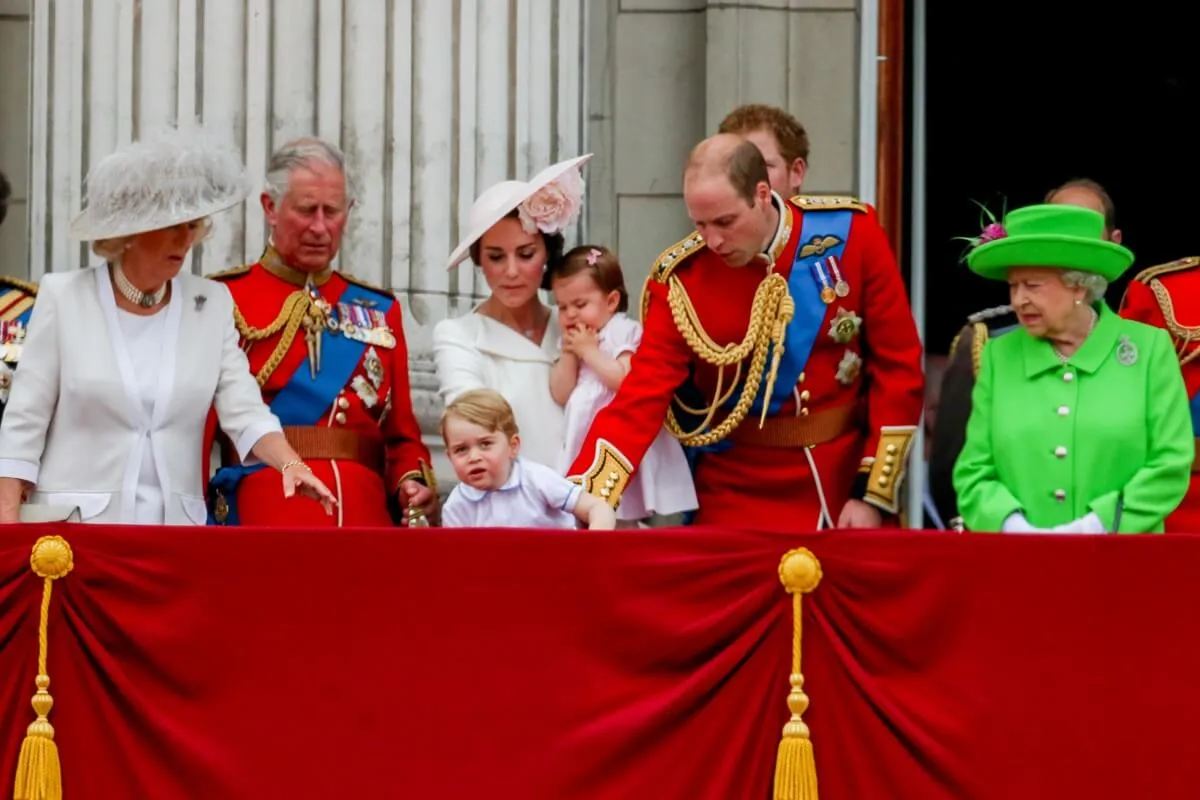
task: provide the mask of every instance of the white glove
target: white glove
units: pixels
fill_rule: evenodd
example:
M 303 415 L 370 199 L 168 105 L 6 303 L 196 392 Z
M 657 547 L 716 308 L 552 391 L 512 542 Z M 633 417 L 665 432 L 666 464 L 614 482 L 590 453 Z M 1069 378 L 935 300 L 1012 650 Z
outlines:
M 1064 524 L 1051 529 L 1053 533 L 1072 534 L 1103 534 L 1107 532 L 1102 521 L 1095 512 L 1091 512 L 1086 515 L 1070 523 Z
M 1022 512 L 1014 512 L 1007 517 L 1003 522 L 1001 532 L 1023 534 L 1049 532 L 1044 529 L 1035 528 L 1030 524 Z

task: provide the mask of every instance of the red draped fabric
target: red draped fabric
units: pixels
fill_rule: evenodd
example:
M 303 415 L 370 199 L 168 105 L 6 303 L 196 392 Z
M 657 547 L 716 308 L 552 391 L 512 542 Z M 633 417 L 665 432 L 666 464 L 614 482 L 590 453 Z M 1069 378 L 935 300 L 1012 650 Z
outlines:
M 55 585 L 50 619 L 49 672 L 66 798 L 385 798 L 768 799 L 786 703 L 792 639 L 791 604 L 778 579 L 779 558 L 792 546 L 808 546 L 822 562 L 823 581 L 804 601 L 803 669 L 822 800 L 1195 797 L 1200 761 L 1192 757 L 1194 720 L 1200 710 L 1200 650 L 1193 632 L 1200 599 L 1200 537 L 1017 537 L 869 531 L 787 536 L 721 529 L 644 530 L 611 532 L 180 529 L 63 526 L 6 528 L 0 534 L 0 775 L 9 791 L 34 689 L 41 581 L 28 570 L 31 547 L 40 534 L 61 532 L 74 548 L 75 570 Z

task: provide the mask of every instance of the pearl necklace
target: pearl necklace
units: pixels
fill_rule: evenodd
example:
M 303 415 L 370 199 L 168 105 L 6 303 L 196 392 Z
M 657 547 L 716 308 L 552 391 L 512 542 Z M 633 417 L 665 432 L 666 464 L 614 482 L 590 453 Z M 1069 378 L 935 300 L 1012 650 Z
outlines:
M 153 308 L 162 302 L 165 296 L 168 284 L 164 283 L 158 290 L 152 293 L 143 292 L 135 287 L 124 274 L 121 264 L 117 263 L 113 269 L 114 281 L 119 292 L 130 302 L 145 309 Z
M 1091 310 L 1091 317 L 1087 332 L 1084 337 L 1084 341 L 1091 334 L 1098 320 L 1098 314 L 1093 307 Z M 1062 352 L 1057 346 L 1052 345 L 1052 349 L 1062 364 L 1066 365 L 1071 357 Z

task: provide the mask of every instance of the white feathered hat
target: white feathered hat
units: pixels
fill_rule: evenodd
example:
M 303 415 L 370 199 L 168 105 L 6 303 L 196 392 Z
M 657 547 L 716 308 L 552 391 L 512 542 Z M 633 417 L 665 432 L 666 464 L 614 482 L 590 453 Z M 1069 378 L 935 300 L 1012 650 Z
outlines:
M 547 234 L 560 233 L 578 218 L 585 188 L 579 169 L 592 158 L 592 154 L 585 154 L 553 164 L 536 175 L 528 182 L 512 180 L 497 183 L 485 190 L 476 200 L 468 213 L 467 234 L 450 255 L 447 267 L 452 269 L 467 257 L 471 246 L 494 225 L 514 210 L 518 210 L 522 226 L 530 233 L 538 230 Z
M 250 190 L 241 156 L 236 148 L 223 142 L 215 133 L 195 126 L 172 129 L 125 146 L 105 157 L 91 170 L 86 181 L 87 206 L 70 224 L 68 235 L 73 239 L 91 241 L 130 236 L 205 218 L 235 205 L 245 199 Z

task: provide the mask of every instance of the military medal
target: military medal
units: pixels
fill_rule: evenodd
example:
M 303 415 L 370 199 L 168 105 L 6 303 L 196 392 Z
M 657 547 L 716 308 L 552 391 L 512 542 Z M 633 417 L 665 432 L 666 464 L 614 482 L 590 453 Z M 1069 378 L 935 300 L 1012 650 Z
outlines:
M 850 291 L 850 287 L 847 281 L 845 281 L 839 269 L 837 257 L 832 255 L 827 258 L 833 279 L 835 281 L 834 290 L 837 297 L 842 298 L 847 297 Z
M 835 290 L 830 284 L 822 265 L 823 258 L 813 261 L 812 269 L 818 282 L 821 286 L 820 295 L 822 302 L 827 305 L 832 303 L 836 298 Z
M 364 361 L 364 367 L 368 378 L 376 390 L 380 388 L 384 378 L 384 370 L 382 362 L 375 349 L 372 347 L 367 351 Z
M 829 327 L 829 336 L 836 342 L 840 344 L 849 343 L 860 330 L 863 321 L 854 311 L 848 311 L 844 308 L 839 308 Z

